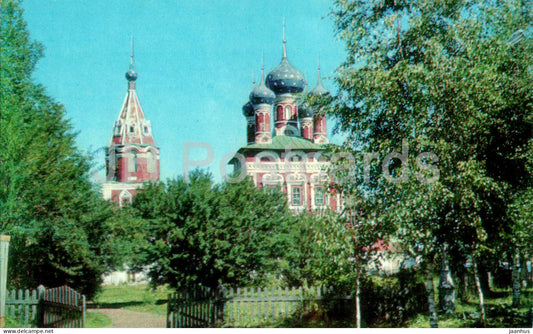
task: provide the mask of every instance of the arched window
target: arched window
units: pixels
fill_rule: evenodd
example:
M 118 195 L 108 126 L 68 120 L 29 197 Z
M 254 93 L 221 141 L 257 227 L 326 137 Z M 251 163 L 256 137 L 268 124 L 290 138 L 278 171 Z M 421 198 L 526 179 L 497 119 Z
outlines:
M 291 106 L 286 106 L 285 111 L 286 109 L 286 119 L 290 119 L 292 114 L 292 110 Z
M 137 156 L 137 152 L 132 150 L 130 153 L 130 159 L 128 165 L 128 172 L 137 172 L 138 166 Z
M 156 163 L 154 154 L 150 151 L 148 151 L 147 154 L 147 172 L 150 173 L 155 173 L 155 167 Z
M 281 105 L 277 107 L 277 111 L 276 116 L 277 114 L 277 120 L 280 121 L 278 120 L 282 120 L 284 119 L 283 114 L 283 105 L 282 107 Z
M 119 204 L 121 208 L 127 204 L 131 204 L 132 202 L 132 195 L 129 191 L 125 190 L 124 190 L 120 193 L 119 198 Z

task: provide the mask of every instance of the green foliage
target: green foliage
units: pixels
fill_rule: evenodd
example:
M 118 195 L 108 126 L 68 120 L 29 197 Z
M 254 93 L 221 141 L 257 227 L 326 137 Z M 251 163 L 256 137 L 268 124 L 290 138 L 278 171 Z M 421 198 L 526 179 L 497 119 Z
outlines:
M 401 271 L 397 274 L 383 277 L 377 276 L 371 276 L 364 282 L 361 293 L 362 297 L 362 314 L 365 321 L 369 326 L 378 326 L 383 324 L 387 325 L 394 324 L 394 327 L 400 327 L 404 325 L 406 321 L 427 309 L 427 298 L 422 275 L 413 271 Z
M 529 120 L 533 112 L 533 39 L 528 38 L 516 44 L 509 44 L 512 34 L 521 29 L 525 35 L 532 34 L 532 2 L 527 0 L 505 1 L 366 1 L 358 2 L 337 0 L 333 13 L 339 37 L 346 42 L 348 57 L 337 73 L 338 94 L 331 103 L 323 106 L 339 121 L 339 130 L 349 134 L 345 146 L 359 156 L 355 159 L 363 162 L 365 153 L 377 152 L 382 168 L 374 161 L 369 168 L 370 176 L 365 185 L 383 198 L 374 209 L 379 212 L 380 220 L 396 226 L 398 242 L 409 255 L 421 255 L 430 262 L 444 246 L 451 247 L 450 253 L 460 262 L 468 252 L 483 258 L 488 262 L 509 249 L 506 242 L 518 242 L 519 246 L 526 245 L 525 238 L 518 238 L 511 227 L 518 222 L 508 213 L 515 193 L 523 191 L 531 193 L 532 124 Z M 409 155 L 403 166 L 396 158 L 389 166 L 383 157 L 390 152 L 403 152 L 402 141 Z M 428 166 L 438 167 L 438 176 L 434 182 L 427 182 L 430 176 Z M 406 176 L 399 182 L 389 182 L 383 175 L 386 171 L 394 177 Z M 429 156 L 418 159 L 423 152 L 431 152 L 436 159 Z M 515 205 L 520 208 L 524 203 L 522 196 Z
M 111 219 L 116 216 L 113 206 L 103 201 L 98 191 L 89 180 L 90 158 L 79 152 L 75 145 L 75 135 L 70 124 L 66 119 L 64 107 L 48 96 L 43 87 L 33 82 L 31 75 L 43 49 L 40 44 L 31 40 L 22 16 L 22 11 L 16 1 L 4 0 L 1 6 L 0 34 L 1 38 L 0 67 L 1 79 L 0 104 L 0 232 L 11 235 L 8 285 L 13 288 L 34 288 L 41 284 L 50 287 L 66 284 L 89 295 L 95 292 L 105 271 L 116 265 L 118 246 L 106 244 L 107 239 L 116 242 L 115 236 L 118 228 Z
M 455 269 L 461 267 L 468 255 L 472 256 L 476 267 L 483 271 L 496 266 L 500 259 L 514 255 L 514 247 L 528 247 L 531 221 L 527 222 L 519 217 L 529 209 L 528 198 L 531 193 L 532 175 L 533 129 L 531 119 L 533 112 L 533 25 L 533 3 L 529 0 L 494 1 L 444 0 L 357 1 L 337 0 L 332 13 L 339 37 L 346 43 L 347 58 L 337 71 L 338 93 L 331 102 L 317 101 L 319 105 L 338 120 L 338 130 L 348 134 L 344 149 L 356 155 L 355 161 L 367 161 L 362 167 L 356 163 L 354 170 L 367 172 L 364 178 L 353 178 L 347 181 L 347 187 L 378 196 L 373 209 L 378 221 L 394 227 L 388 230 L 399 250 L 413 257 L 419 257 L 425 261 L 427 277 L 431 277 L 431 265 L 438 256 L 450 256 Z
M 152 284 L 156 285 L 167 284 L 174 288 L 201 286 L 215 287 L 221 284 L 233 285 L 258 284 L 266 277 L 276 272 L 278 258 L 282 256 L 286 248 L 285 237 L 293 219 L 286 207 L 286 201 L 281 193 L 269 193 L 260 189 L 256 189 L 250 180 L 237 183 L 213 184 L 211 175 L 201 171 L 191 172 L 189 184 L 180 178 L 163 183 L 149 185 L 136 196 L 133 207 L 146 222 L 148 243 L 144 251 L 146 256 L 138 262 L 142 265 L 148 265 Z

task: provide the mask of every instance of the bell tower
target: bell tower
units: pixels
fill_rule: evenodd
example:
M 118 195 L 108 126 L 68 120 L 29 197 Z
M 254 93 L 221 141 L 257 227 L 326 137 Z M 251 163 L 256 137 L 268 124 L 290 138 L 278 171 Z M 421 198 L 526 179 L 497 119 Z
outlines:
M 136 81 L 138 76 L 134 66 L 133 38 L 129 69 L 125 74 L 128 84 L 128 88 L 125 99 L 113 129 L 113 134 L 109 145 L 106 150 L 106 180 L 102 189 L 104 199 L 111 200 L 122 205 L 127 202 L 131 202 L 136 190 L 142 187 L 146 181 L 158 181 L 160 176 L 159 155 L 159 149 L 153 137 L 151 123 L 145 116 L 138 99 L 136 92 Z

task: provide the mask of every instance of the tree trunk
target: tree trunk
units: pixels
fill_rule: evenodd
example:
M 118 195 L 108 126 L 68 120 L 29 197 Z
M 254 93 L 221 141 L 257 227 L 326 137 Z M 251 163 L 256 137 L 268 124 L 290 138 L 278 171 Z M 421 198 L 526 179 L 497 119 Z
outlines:
M 520 283 L 521 285 L 520 278 L 520 259 L 519 250 L 517 250 L 514 257 L 512 271 L 512 307 L 518 307 L 520 304 Z
M 360 279 L 359 275 L 357 275 L 356 280 L 355 303 L 355 316 L 356 328 L 361 328 L 361 317 L 360 304 Z
M 465 270 L 463 276 L 463 301 L 468 301 L 469 287 L 469 278 L 468 271 Z
M 446 254 L 444 251 L 443 256 L 443 261 L 439 283 L 439 306 L 442 311 L 446 314 L 455 314 L 455 288 L 450 269 L 446 258 Z
M 429 312 L 430 324 L 430 328 L 438 328 L 438 317 L 436 307 L 434 288 L 433 277 L 433 271 L 432 269 L 433 265 L 429 261 L 427 262 L 424 275 L 425 279 L 425 285 L 428 297 Z
M 473 257 L 472 261 L 472 265 L 474 277 L 475 284 L 478 295 L 479 301 L 481 321 L 482 325 L 485 326 L 486 320 L 485 310 L 484 305 L 484 298 L 477 266 L 477 262 Z

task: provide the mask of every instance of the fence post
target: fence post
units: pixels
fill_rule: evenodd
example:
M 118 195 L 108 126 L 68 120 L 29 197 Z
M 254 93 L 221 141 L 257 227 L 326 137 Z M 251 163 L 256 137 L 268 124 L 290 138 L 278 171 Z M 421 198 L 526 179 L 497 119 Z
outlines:
M 8 254 L 9 248 L 10 236 L 4 235 L 0 235 L 0 328 L 5 328 L 5 307 L 7 288 L 7 281 L 8 259 Z
M 42 328 L 44 326 L 45 318 L 44 320 L 45 313 L 43 304 L 43 300 L 46 289 L 43 285 L 39 285 L 37 289 L 37 296 L 38 304 L 37 311 L 38 323 L 38 327 Z
M 86 299 L 85 295 L 82 295 L 83 310 L 82 319 L 82 328 L 86 328 Z

